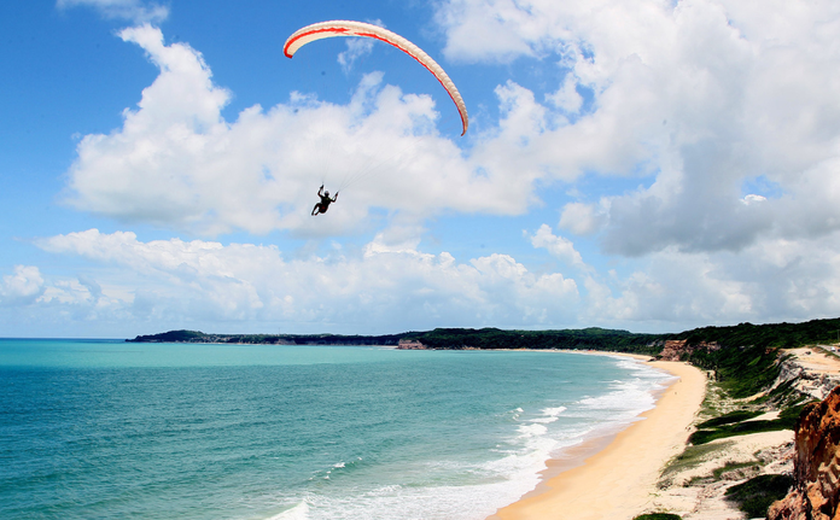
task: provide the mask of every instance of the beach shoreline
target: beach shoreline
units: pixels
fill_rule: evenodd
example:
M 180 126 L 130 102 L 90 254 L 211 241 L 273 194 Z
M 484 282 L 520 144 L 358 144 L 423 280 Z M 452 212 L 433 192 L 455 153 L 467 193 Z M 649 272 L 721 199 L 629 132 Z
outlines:
M 655 487 L 663 467 L 673 457 L 681 453 L 685 447 L 692 424 L 703 400 L 706 388 L 706 377 L 702 371 L 686 363 L 661 361 L 651 361 L 647 365 L 672 374 L 676 378 L 669 386 L 660 392 L 655 407 L 640 415 L 637 420 L 615 435 L 593 439 L 563 452 L 561 457 L 547 461 L 540 485 L 517 501 L 500 509 L 486 520 L 545 520 L 549 519 L 602 520 L 629 520 L 642 513 L 652 504 Z M 649 360 L 646 356 L 628 355 L 640 360 Z

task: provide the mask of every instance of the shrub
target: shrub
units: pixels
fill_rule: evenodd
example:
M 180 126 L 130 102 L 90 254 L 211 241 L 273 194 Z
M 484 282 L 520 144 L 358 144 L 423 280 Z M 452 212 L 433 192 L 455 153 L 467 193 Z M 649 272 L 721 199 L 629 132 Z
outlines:
M 737 503 L 740 510 L 746 513 L 750 518 L 765 517 L 769 506 L 777 500 L 785 497 L 793 483 L 793 478 L 787 475 L 761 475 L 743 483 L 730 487 L 726 492 L 726 499 Z
M 784 430 L 791 428 L 787 422 L 778 419 L 770 421 L 765 420 L 759 421 L 750 421 L 733 424 L 725 424 L 713 429 L 699 429 L 690 436 L 689 440 L 693 445 L 698 445 L 710 442 L 717 439 L 763 432 Z
M 726 414 L 706 421 L 698 425 L 698 429 L 703 429 L 712 428 L 728 424 L 737 423 L 754 418 L 764 413 L 759 411 L 737 410 Z

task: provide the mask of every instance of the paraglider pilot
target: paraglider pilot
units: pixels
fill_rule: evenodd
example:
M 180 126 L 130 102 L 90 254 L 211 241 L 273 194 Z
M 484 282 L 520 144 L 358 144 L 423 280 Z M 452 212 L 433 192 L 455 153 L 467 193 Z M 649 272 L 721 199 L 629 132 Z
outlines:
M 313 216 L 320 214 L 326 213 L 330 204 L 336 201 L 339 193 L 337 191 L 334 198 L 330 198 L 330 194 L 329 191 L 324 191 L 324 185 L 322 184 L 318 192 L 318 196 L 320 197 L 321 201 L 315 204 L 311 214 Z

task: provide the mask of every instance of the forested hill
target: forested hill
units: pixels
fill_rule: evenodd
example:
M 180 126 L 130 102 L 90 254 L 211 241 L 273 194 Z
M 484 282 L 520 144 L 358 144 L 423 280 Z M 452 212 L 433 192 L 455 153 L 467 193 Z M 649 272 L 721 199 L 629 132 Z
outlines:
M 214 334 L 188 330 L 175 330 L 152 335 L 140 335 L 132 339 L 127 339 L 126 342 L 159 343 L 227 343 L 260 344 L 321 345 L 397 345 L 400 339 L 408 337 L 411 333 L 375 336 L 322 334 L 304 335 L 282 334 Z
M 145 336 L 138 336 L 128 342 L 180 342 L 205 343 L 284 344 L 307 345 L 375 345 L 396 346 L 401 342 L 413 342 L 432 349 L 552 349 L 591 349 L 627 352 L 658 351 L 653 343 L 667 336 L 651 334 L 636 334 L 625 331 L 594 328 L 575 330 L 524 331 L 489 328 L 480 329 L 438 328 L 431 331 L 372 336 L 320 334 L 315 335 L 269 334 L 209 334 L 198 331 L 180 330 Z
M 661 350 L 661 346 L 657 346 L 657 342 L 667 337 L 662 335 L 632 333 L 627 331 L 596 328 L 540 331 L 505 330 L 493 328 L 475 329 L 447 329 L 439 328 L 431 331 L 406 335 L 404 339 L 418 341 L 429 348 L 442 349 L 464 349 L 468 348 L 485 349 L 584 349 L 655 354 Z
M 718 327 L 713 326 L 695 329 L 672 335 L 669 339 L 685 340 L 690 344 L 696 344 L 702 342 L 714 342 L 724 345 L 753 345 L 768 348 L 793 348 L 804 345 L 840 343 L 840 317 L 831 319 L 820 319 L 796 324 L 786 323 L 755 325 L 748 323 L 743 323 L 736 326 Z
M 644 334 L 598 328 L 535 331 L 505 330 L 494 328 L 473 329 L 455 328 L 440 328 L 429 331 L 374 336 L 321 334 L 313 335 L 269 334 L 209 334 L 197 331 L 180 330 L 133 338 L 130 342 L 173 342 L 326 345 L 398 345 L 401 340 L 436 349 L 464 349 L 468 348 L 489 349 L 585 349 L 639 353 L 654 355 L 661 351 L 667 340 L 681 340 L 690 345 L 715 343 L 726 349 L 730 347 L 765 350 L 810 344 L 840 342 L 840 318 L 815 320 L 797 324 L 788 323 L 757 325 L 745 323 L 734 326 L 700 328 L 678 333 L 662 334 Z

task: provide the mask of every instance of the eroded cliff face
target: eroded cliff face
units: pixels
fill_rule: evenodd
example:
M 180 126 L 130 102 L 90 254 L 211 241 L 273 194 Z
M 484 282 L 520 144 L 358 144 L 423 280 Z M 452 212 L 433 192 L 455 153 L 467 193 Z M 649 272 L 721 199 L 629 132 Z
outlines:
M 661 343 L 662 349 L 658 358 L 664 361 L 681 361 L 684 356 L 688 356 L 696 350 L 716 350 L 720 349 L 720 345 L 714 342 L 710 343 L 702 342 L 695 344 L 688 344 L 687 340 L 666 340 Z
M 793 389 L 804 395 L 809 395 L 817 399 L 825 399 L 832 390 L 840 384 L 840 373 L 828 373 L 806 368 L 801 360 L 795 356 L 790 356 L 782 359 L 779 365 L 780 371 L 776 381 L 769 391 L 785 384 L 791 385 Z
M 771 520 L 840 520 L 838 505 L 840 501 L 840 386 L 834 388 L 822 402 L 810 405 L 804 409 L 795 432 L 795 450 L 794 468 L 795 487 L 787 497 L 771 506 L 767 516 Z
M 400 339 L 398 343 L 397 349 L 404 350 L 424 350 L 428 348 L 428 347 L 419 341 L 416 340 Z

